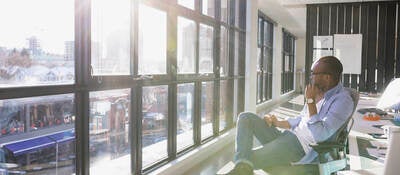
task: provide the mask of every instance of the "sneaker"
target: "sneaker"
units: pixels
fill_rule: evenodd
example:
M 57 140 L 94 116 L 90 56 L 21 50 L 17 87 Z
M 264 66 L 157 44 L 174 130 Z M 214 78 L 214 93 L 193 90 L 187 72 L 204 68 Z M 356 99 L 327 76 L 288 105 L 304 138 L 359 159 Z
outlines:
M 240 162 L 241 163 L 237 163 L 233 169 L 226 174 L 227 175 L 253 175 L 253 169 L 250 165 L 246 163 Z

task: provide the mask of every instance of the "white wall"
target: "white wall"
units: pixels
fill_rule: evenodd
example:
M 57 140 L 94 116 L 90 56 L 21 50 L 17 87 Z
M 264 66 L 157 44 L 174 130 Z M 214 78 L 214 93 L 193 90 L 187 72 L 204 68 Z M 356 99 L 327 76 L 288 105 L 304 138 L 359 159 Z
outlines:
M 256 65 L 257 63 L 257 44 L 258 10 L 263 12 L 270 9 L 265 8 L 265 3 L 270 1 L 257 0 L 259 1 L 248 1 L 246 32 L 246 77 L 245 94 L 245 111 L 259 112 L 270 106 L 285 100 L 296 92 L 294 91 L 285 94 L 281 94 L 281 81 L 282 49 L 282 28 L 288 30 L 290 23 L 290 15 L 284 14 L 288 12 L 281 11 L 286 17 L 284 18 L 273 16 L 268 16 L 269 13 L 264 13 L 278 24 L 274 24 L 273 62 L 272 99 L 256 106 L 257 77 Z M 302 69 L 304 70 L 305 60 L 305 38 L 297 38 L 296 42 L 295 59 L 295 71 Z M 299 91 L 301 82 L 296 80 L 298 76 L 295 76 L 295 83 L 294 81 L 295 90 Z
M 256 94 L 257 88 L 256 84 L 257 74 L 256 68 L 257 62 L 257 48 L 258 14 L 258 5 L 257 1 L 247 1 L 246 20 L 246 61 L 245 84 L 245 106 L 244 111 L 251 111 L 256 112 Z
M 309 68 L 306 68 L 305 65 L 305 55 L 306 43 L 305 38 L 297 38 L 296 43 L 296 66 L 295 68 L 296 74 L 295 88 L 296 92 L 303 92 L 305 87 L 304 85 L 305 79 L 305 70 Z

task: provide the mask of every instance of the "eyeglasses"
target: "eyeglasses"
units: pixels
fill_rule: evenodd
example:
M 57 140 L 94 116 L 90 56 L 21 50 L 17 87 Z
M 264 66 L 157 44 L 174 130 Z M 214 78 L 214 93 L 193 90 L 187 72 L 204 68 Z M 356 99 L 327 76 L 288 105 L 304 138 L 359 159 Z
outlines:
M 324 74 L 328 74 L 328 75 L 331 73 L 325 72 L 311 72 L 310 76 L 312 76 Z

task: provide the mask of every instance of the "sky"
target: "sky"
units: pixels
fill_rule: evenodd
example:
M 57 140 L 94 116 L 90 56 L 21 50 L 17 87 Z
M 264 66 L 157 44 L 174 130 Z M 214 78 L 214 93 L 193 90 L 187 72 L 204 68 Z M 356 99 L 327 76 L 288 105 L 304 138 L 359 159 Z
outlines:
M 74 41 L 74 0 L 0 0 L 0 47 L 5 47 L 10 49 L 27 47 L 27 41 L 26 39 L 32 36 L 36 36 L 40 41 L 42 49 L 46 52 L 57 54 L 64 54 L 64 41 Z

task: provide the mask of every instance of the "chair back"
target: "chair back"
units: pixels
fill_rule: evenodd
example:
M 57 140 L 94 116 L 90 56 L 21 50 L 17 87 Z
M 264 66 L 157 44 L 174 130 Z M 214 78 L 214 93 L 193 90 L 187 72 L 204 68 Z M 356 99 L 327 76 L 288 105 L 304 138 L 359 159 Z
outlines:
M 348 91 L 350 95 L 353 100 L 354 105 L 353 106 L 353 110 L 350 116 L 345 123 L 338 131 L 336 137 L 337 138 L 333 140 L 341 144 L 346 144 L 349 133 L 353 125 L 354 121 L 354 120 L 352 117 L 356 109 L 359 99 L 359 94 L 357 90 L 350 88 L 345 87 L 346 91 Z

